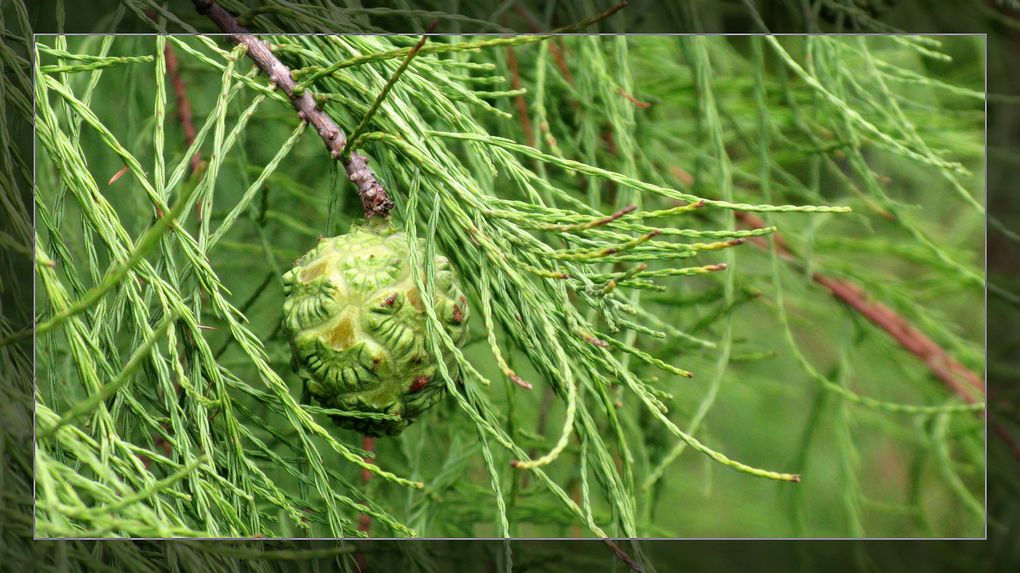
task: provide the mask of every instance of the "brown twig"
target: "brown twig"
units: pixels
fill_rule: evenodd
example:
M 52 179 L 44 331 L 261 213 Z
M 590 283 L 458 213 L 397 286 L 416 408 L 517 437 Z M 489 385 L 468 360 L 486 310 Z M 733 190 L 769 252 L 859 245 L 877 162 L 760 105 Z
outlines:
M 531 124 L 526 101 L 522 94 L 517 94 L 514 99 L 520 121 L 526 140 L 527 145 L 533 147 L 535 144 L 535 139 Z M 513 90 L 521 90 L 521 81 L 517 61 L 513 46 L 507 46 L 507 63 L 511 78 L 511 86 Z
M 842 301 L 894 338 L 902 347 L 922 360 L 933 374 L 963 400 L 971 404 L 984 399 L 985 389 L 983 379 L 954 359 L 947 351 L 889 307 L 870 298 L 863 288 L 848 280 L 830 277 L 814 271 L 812 279 L 825 288 L 836 298 Z M 773 239 L 777 252 L 782 258 L 799 263 L 799 259 L 795 256 L 779 233 L 773 233 Z M 766 224 L 758 217 L 748 212 L 737 212 L 736 217 L 748 228 L 763 228 Z M 751 242 L 761 247 L 768 247 L 764 237 L 751 237 Z
M 367 533 L 372 525 L 371 517 L 365 513 L 360 513 L 358 521 L 358 531 Z M 362 443 L 362 449 L 368 452 L 374 452 L 374 438 L 369 436 L 363 436 Z M 358 571 L 365 571 L 365 555 L 359 550 L 354 554 L 354 558 L 357 565 Z M 370 471 L 363 468 L 361 472 L 362 483 L 366 485 L 371 479 L 372 475 Z M 371 456 L 365 456 L 365 462 L 372 462 Z
M 620 88 L 616 92 L 639 108 L 644 109 L 651 107 L 651 103 L 642 101 L 636 98 L 636 97 Z
M 300 118 L 314 127 L 334 159 L 340 159 L 347 142 L 346 134 L 325 112 L 317 108 L 313 93 L 309 90 L 295 90 L 296 83 L 289 69 L 273 54 L 268 45 L 239 24 L 236 18 L 213 0 L 192 0 L 197 11 L 211 19 L 220 29 L 230 35 L 232 42 L 247 47 L 247 55 L 269 78 L 272 83 L 286 94 L 297 111 Z M 387 217 L 394 204 L 367 163 L 367 158 L 357 153 L 352 153 L 343 162 L 348 179 L 356 185 L 366 218 Z
M 558 44 L 562 43 L 558 40 L 549 43 L 548 48 L 553 57 L 556 64 L 567 83 L 573 86 L 574 82 L 574 79 L 565 58 L 562 47 Z
M 194 143 L 197 133 L 193 121 L 192 109 L 180 71 L 179 63 L 171 44 L 167 43 L 164 50 L 167 72 L 170 78 L 177 106 L 177 114 L 184 133 L 185 146 L 189 147 Z M 192 173 L 198 172 L 202 161 L 200 151 L 196 150 L 190 161 Z
M 371 517 L 363 512 L 359 517 L 359 531 L 366 532 L 370 529 L 371 523 Z M 368 452 L 374 452 L 374 438 L 370 436 L 364 436 L 362 440 L 362 449 Z M 372 475 L 371 471 L 363 468 L 361 472 L 362 483 L 367 485 L 371 479 Z M 365 456 L 365 462 L 372 462 L 371 456 Z
M 513 100 L 514 105 L 517 109 L 517 116 L 520 120 L 520 127 L 524 134 L 524 140 L 528 147 L 534 147 L 534 135 L 531 131 L 531 119 L 527 112 L 527 101 L 524 100 L 524 94 L 517 94 Z M 517 66 L 517 56 L 513 50 L 513 46 L 507 46 L 507 65 L 510 69 L 510 87 L 515 90 L 520 91 L 520 70 Z M 507 17 L 504 14 L 503 22 L 505 25 Z M 521 12 L 520 6 L 518 6 L 516 11 Z
M 128 172 L 130 166 L 126 165 L 121 169 L 108 180 L 108 185 L 113 185 L 117 181 L 125 174 Z
M 553 56 L 555 62 L 567 83 L 573 85 L 574 79 L 567 65 L 561 48 L 557 43 L 559 39 L 547 42 L 547 47 L 549 51 Z M 527 21 L 531 31 L 536 32 L 541 31 L 541 25 L 522 5 L 517 4 L 514 9 L 519 15 Z
M 166 42 L 164 52 L 167 75 L 169 75 L 176 102 L 178 118 L 184 132 L 185 147 L 190 147 L 195 140 L 197 132 L 194 126 L 192 109 L 180 71 L 179 63 L 171 44 Z M 197 150 L 190 160 L 192 174 L 198 174 L 202 168 L 201 152 Z M 197 220 L 202 221 L 202 202 L 198 201 L 195 206 Z M 146 14 L 153 22 L 158 21 L 159 17 L 155 10 L 146 10 Z M 111 185 L 127 169 L 127 165 L 124 170 L 109 181 Z
M 184 82 L 181 75 L 179 63 L 171 44 L 167 41 L 164 48 L 164 56 L 167 75 L 169 76 L 177 107 L 177 115 L 183 130 L 185 147 L 189 147 L 194 143 L 197 132 L 194 125 L 191 105 Z M 157 431 L 153 431 L 151 435 L 152 446 L 162 449 L 164 456 L 168 457 L 172 456 L 172 444 Z M 201 152 L 196 150 L 190 161 L 192 174 L 198 173 L 202 168 Z M 182 387 L 179 382 L 174 380 L 174 390 L 179 404 L 182 397 Z M 196 214 L 199 221 L 202 216 L 202 202 L 198 201 L 196 205 Z M 145 12 L 152 21 L 157 21 L 158 17 L 154 10 L 149 10 Z M 162 428 L 168 433 L 171 429 L 171 425 L 168 421 L 162 423 Z M 118 173 L 110 182 L 111 184 L 122 174 Z M 149 461 L 145 457 L 145 466 L 149 468 Z M 122 173 L 128 169 L 126 165 Z
M 1003 425 L 996 423 L 991 423 L 991 429 L 1010 450 L 1015 459 L 1020 460 L 1020 443 Z
M 633 573 L 643 573 L 644 569 L 640 564 L 624 551 L 612 540 L 604 539 L 603 542 L 615 556 L 629 568 Z
M 669 169 L 672 175 L 678 179 L 681 183 L 687 187 L 692 187 L 694 183 L 694 178 L 691 174 L 679 167 L 675 166 L 670 166 Z
M 523 95 L 518 94 L 514 99 L 528 146 L 535 146 L 535 137 L 527 110 L 527 106 Z M 566 82 L 573 85 L 574 79 L 566 62 L 561 46 L 557 44 L 559 38 L 547 42 L 547 47 Z M 590 25 L 610 17 L 628 5 L 627 0 L 623 0 L 602 13 L 573 25 L 555 29 L 554 32 L 566 32 Z M 519 90 L 521 86 L 520 77 L 514 50 L 512 46 L 508 46 L 507 50 L 508 58 L 508 65 L 511 76 L 512 89 Z M 541 29 L 540 23 L 521 6 L 517 5 L 515 9 L 518 14 L 527 21 L 529 28 L 536 33 Z M 555 146 L 555 140 L 550 131 L 547 123 L 542 122 L 539 127 L 549 141 Z M 572 102 L 574 107 L 577 108 L 577 102 Z
M 985 399 L 985 385 L 981 377 L 958 362 L 935 342 L 890 308 L 878 302 L 869 300 L 867 294 L 862 288 L 848 280 L 836 279 L 814 272 L 811 278 L 827 289 L 836 298 L 843 301 L 891 336 L 905 349 L 924 361 L 932 373 L 964 401 L 972 403 Z M 1000 424 L 989 418 L 988 424 L 993 433 L 1004 443 L 1016 459 L 1020 459 L 1020 442 Z M 782 235 L 774 232 L 773 239 L 778 255 L 786 260 L 799 264 L 799 260 L 788 247 Z M 736 212 L 736 216 L 746 227 L 763 228 L 764 222 L 755 215 L 744 212 Z M 767 248 L 767 240 L 762 237 L 751 237 L 750 241 L 760 247 Z M 986 416 L 986 411 L 979 411 L 979 416 Z
M 370 516 L 365 513 L 360 513 L 358 521 L 358 531 L 367 533 L 371 526 L 372 521 Z M 366 571 L 365 555 L 359 550 L 353 555 L 359 571 Z M 363 436 L 362 443 L 362 449 L 368 452 L 374 452 L 374 438 L 370 436 Z M 361 472 L 362 483 L 366 486 L 371 479 L 372 474 L 369 470 L 363 468 Z M 369 456 L 365 456 L 365 462 L 371 462 L 372 458 Z

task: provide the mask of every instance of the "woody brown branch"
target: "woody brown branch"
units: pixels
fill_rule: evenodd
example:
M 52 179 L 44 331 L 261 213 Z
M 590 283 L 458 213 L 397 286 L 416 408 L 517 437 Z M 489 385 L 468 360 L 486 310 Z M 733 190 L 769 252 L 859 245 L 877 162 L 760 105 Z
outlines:
M 368 532 L 371 526 L 371 517 L 365 513 L 359 514 L 359 523 L 358 530 L 364 532 Z M 367 452 L 374 452 L 375 448 L 375 441 L 373 437 L 369 436 L 363 436 L 362 441 L 362 449 Z M 372 474 L 368 469 L 363 468 L 361 472 L 361 477 L 362 483 L 366 485 L 371 480 Z M 372 456 L 365 456 L 364 461 L 371 462 Z
M 845 303 L 896 340 L 899 345 L 922 360 L 933 374 L 962 399 L 971 404 L 984 399 L 985 389 L 983 379 L 957 361 L 934 341 L 889 307 L 879 302 L 870 299 L 864 289 L 849 280 L 833 278 L 814 271 L 811 279 L 825 288 L 836 298 Z M 778 256 L 790 261 L 799 262 L 778 232 L 772 235 Z M 765 223 L 758 217 L 748 212 L 737 212 L 736 217 L 745 227 L 759 229 L 765 227 Z M 767 241 L 762 237 L 752 237 L 751 242 L 767 249 Z
M 194 125 L 191 105 L 180 71 L 179 63 L 171 44 L 167 43 L 164 50 L 167 72 L 170 77 L 171 83 L 175 98 L 178 118 L 183 130 L 185 145 L 189 148 L 195 140 L 197 133 Z M 198 172 L 202 161 L 200 151 L 196 151 L 190 160 L 192 173 Z
M 370 516 L 365 513 L 360 513 L 358 520 L 358 530 L 367 534 L 370 530 L 372 521 Z M 360 550 L 353 554 L 359 571 L 366 571 L 366 566 L 365 555 Z M 363 436 L 362 441 L 362 448 L 367 452 L 374 452 L 374 438 L 369 436 Z M 362 484 L 366 486 L 371 479 L 372 475 L 369 470 L 362 468 L 361 473 Z M 371 456 L 367 456 L 363 459 L 367 462 L 372 462 Z
M 333 158 L 338 160 L 342 158 L 347 139 L 345 132 L 322 110 L 317 108 L 312 90 L 295 90 L 296 82 L 291 76 L 290 69 L 272 53 L 268 45 L 239 24 L 236 18 L 213 0 L 192 0 L 198 12 L 208 17 L 223 31 L 230 35 L 232 42 L 247 47 L 247 56 L 267 75 L 274 86 L 280 89 L 287 95 L 300 118 L 314 127 Z M 367 158 L 357 153 L 351 153 L 343 162 L 348 180 L 355 184 L 366 218 L 387 217 L 394 204 L 368 164 Z
M 524 134 L 527 145 L 533 147 L 535 143 L 534 133 L 533 133 L 527 107 L 527 104 L 522 94 L 518 94 L 515 98 L 515 104 Z M 513 90 L 521 90 L 521 83 L 519 71 L 515 54 L 512 46 L 507 46 L 507 62 L 511 77 L 511 86 Z
M 860 287 L 850 281 L 831 278 L 816 272 L 811 275 L 813 280 L 828 289 L 833 296 L 843 301 L 891 336 L 904 348 L 925 362 L 933 374 L 958 396 L 970 403 L 985 399 L 985 388 L 982 378 L 958 362 L 932 340 L 891 309 L 880 303 L 868 300 L 867 293 Z M 1020 443 L 1000 424 L 989 418 L 989 427 L 1011 452 L 1015 459 L 1020 459 Z M 788 247 L 781 234 L 775 233 L 773 239 L 778 256 L 795 263 L 800 262 Z M 765 222 L 751 213 L 737 212 L 736 218 L 749 228 L 762 228 Z M 753 237 L 750 242 L 767 249 L 767 241 L 762 237 Z
M 979 399 L 984 400 L 985 388 L 981 377 L 958 362 L 933 341 L 892 310 L 880 303 L 869 301 L 865 291 L 850 281 L 834 279 L 816 272 L 812 276 L 813 280 L 826 288 L 837 298 L 842 300 L 892 336 L 901 346 L 923 360 L 935 376 L 967 402 L 974 403 Z M 989 417 L 989 427 L 1010 451 L 1014 458 L 1020 459 L 1020 442 L 998 422 Z M 787 246 L 782 236 L 776 232 L 773 237 L 778 254 L 785 259 L 794 262 L 799 262 Z M 748 227 L 761 229 L 765 222 L 750 213 L 738 212 L 736 217 Z M 761 237 L 754 237 L 751 242 L 763 248 L 767 248 L 767 241 Z M 976 392 L 980 395 L 976 397 L 971 392 Z

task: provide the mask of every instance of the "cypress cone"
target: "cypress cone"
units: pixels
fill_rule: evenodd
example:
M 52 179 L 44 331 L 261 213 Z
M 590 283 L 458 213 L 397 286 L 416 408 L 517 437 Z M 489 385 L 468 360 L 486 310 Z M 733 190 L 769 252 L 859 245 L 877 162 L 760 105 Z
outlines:
M 422 298 L 412 278 L 406 234 L 387 226 L 353 226 L 346 235 L 321 239 L 317 246 L 296 261 L 294 268 L 284 274 L 284 323 L 291 345 L 294 368 L 316 400 L 325 407 L 347 411 L 352 415 L 333 415 L 334 421 L 339 425 L 371 436 L 398 435 L 417 417 L 444 398 L 445 386 L 437 374 L 437 360 L 442 360 L 453 377 L 460 373 L 453 355 L 435 356 L 426 349 L 426 316 Z M 460 346 L 465 338 L 468 306 L 447 258 L 435 256 L 435 310 L 449 336 Z M 418 260 L 425 260 L 424 240 L 417 240 Z M 387 414 L 385 418 L 371 418 L 370 414 Z

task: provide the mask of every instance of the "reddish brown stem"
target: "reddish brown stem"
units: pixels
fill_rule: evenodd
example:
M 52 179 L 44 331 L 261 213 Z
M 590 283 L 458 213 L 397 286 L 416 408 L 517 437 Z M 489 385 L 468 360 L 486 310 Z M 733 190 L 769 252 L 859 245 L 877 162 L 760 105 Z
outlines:
M 687 187 L 693 186 L 694 182 L 694 178 L 691 174 L 679 167 L 675 166 L 670 166 L 669 169 L 672 175 L 675 177 L 683 184 Z
M 108 180 L 108 185 L 113 185 L 117 181 L 125 174 L 128 172 L 130 166 L 126 165 L 121 169 Z
M 368 532 L 371 525 L 371 518 L 369 515 L 362 513 L 359 517 L 359 531 Z M 374 452 L 374 438 L 364 435 L 361 448 L 367 452 Z M 362 483 L 366 485 L 371 480 L 372 474 L 369 470 L 363 468 L 361 472 Z M 372 462 L 372 458 L 366 455 L 365 460 L 367 462 Z
M 565 60 L 562 49 L 557 40 L 547 42 L 547 48 L 552 55 L 556 64 L 567 83 L 573 85 L 574 79 Z M 532 32 L 539 32 L 542 28 L 540 24 L 521 4 L 515 5 L 515 11 L 528 22 L 528 26 Z
M 1020 443 L 1002 425 L 995 423 L 991 423 L 991 429 L 1010 450 L 1015 459 L 1020 460 Z
M 567 64 L 561 47 L 558 42 L 554 41 L 549 43 L 548 48 L 566 82 L 572 86 L 574 83 L 574 79 L 568 65 Z
M 518 114 L 526 140 L 528 146 L 534 146 L 535 142 L 534 134 L 532 129 L 526 101 L 522 94 L 518 94 L 514 99 Z M 511 85 L 514 90 L 518 90 L 522 87 L 516 57 L 512 46 L 507 46 L 507 61 L 511 77 Z
M 170 77 L 171 83 L 177 106 L 177 114 L 184 133 L 185 146 L 189 147 L 194 143 L 197 133 L 193 121 L 192 109 L 180 71 L 179 63 L 171 44 L 167 43 L 165 47 L 165 57 L 167 72 Z M 199 170 L 202 161 L 200 151 L 196 150 L 190 161 L 193 174 Z
M 963 400 L 973 403 L 984 399 L 985 389 L 983 379 L 954 359 L 947 351 L 889 307 L 870 298 L 863 288 L 848 280 L 833 278 L 815 271 L 811 278 L 825 288 L 835 297 L 848 305 L 896 340 L 899 345 L 923 361 L 932 373 Z M 779 233 L 774 233 L 772 237 L 778 254 L 785 259 L 800 263 Z M 747 228 L 765 228 L 765 223 L 758 216 L 745 212 L 737 212 L 736 216 Z M 766 239 L 754 236 L 750 241 L 761 247 L 767 247 Z
M 985 386 L 982 377 L 960 364 L 935 342 L 890 308 L 881 303 L 870 300 L 866 292 L 853 282 L 843 279 L 835 279 L 816 272 L 811 275 L 813 280 L 827 289 L 836 298 L 844 302 L 895 339 L 902 347 L 922 360 L 933 374 L 965 402 L 972 403 L 985 399 Z M 1020 443 L 1000 424 L 989 420 L 989 425 L 994 434 L 1008 447 L 1015 458 L 1020 460 Z M 799 264 L 799 260 L 789 248 L 781 234 L 775 232 L 772 236 L 778 255 L 786 260 Z M 761 228 L 765 226 L 764 221 L 752 214 L 745 212 L 736 212 L 736 218 L 749 228 Z M 767 248 L 767 241 L 762 237 L 752 237 L 750 241 L 760 247 Z M 980 410 L 979 415 L 985 416 L 985 412 Z
M 367 533 L 371 526 L 371 518 L 368 514 L 360 513 L 358 521 L 358 530 Z M 354 553 L 354 557 L 358 570 L 362 572 L 366 571 L 365 555 L 360 551 Z M 374 438 L 368 436 L 364 436 L 362 442 L 362 449 L 368 452 L 374 452 Z M 361 472 L 362 483 L 366 485 L 371 480 L 372 474 L 369 470 L 363 468 Z M 364 459 L 367 462 L 372 462 L 372 457 L 366 455 Z
M 639 108 L 644 109 L 651 107 L 651 103 L 645 102 L 638 99 L 631 94 L 625 91 L 621 87 L 618 91 L 619 94 Z

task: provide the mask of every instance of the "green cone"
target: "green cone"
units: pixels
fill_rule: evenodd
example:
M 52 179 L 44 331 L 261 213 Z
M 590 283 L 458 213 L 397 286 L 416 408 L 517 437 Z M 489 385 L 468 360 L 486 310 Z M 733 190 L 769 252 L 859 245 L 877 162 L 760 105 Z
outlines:
M 378 419 L 338 415 L 332 416 L 338 425 L 372 436 L 398 435 L 418 416 L 442 399 L 446 387 L 437 374 L 437 359 L 442 359 L 453 376 L 458 372 L 453 356 L 435 356 L 425 348 L 427 316 L 419 292 L 412 279 L 406 235 L 391 228 L 380 229 L 353 227 L 347 235 L 321 239 L 318 245 L 296 262 L 295 267 L 283 276 L 285 299 L 283 310 L 296 372 L 306 382 L 311 395 L 325 407 L 361 414 L 387 414 L 398 418 Z M 467 303 L 446 257 L 435 257 L 435 310 L 453 340 L 461 345 L 466 333 Z M 418 240 L 418 260 L 424 260 L 424 241 Z

